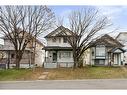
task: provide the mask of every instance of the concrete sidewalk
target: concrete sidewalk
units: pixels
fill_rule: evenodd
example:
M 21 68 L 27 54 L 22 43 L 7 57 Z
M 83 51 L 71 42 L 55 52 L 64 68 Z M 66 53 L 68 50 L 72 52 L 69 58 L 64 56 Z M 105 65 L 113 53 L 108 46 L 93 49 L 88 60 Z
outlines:
M 0 84 L 0 89 L 127 89 L 127 79 L 87 79 L 89 80 L 85 79 L 87 80 L 44 80 L 28 81 L 1 81 Z

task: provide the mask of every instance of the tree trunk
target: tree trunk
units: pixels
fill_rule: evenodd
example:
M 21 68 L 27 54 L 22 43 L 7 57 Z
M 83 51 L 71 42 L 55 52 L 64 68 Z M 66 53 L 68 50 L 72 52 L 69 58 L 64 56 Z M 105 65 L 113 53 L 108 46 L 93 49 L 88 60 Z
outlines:
M 35 61 L 36 53 L 36 36 L 35 34 L 35 39 L 33 40 L 34 48 L 33 61 L 33 66 L 34 64 L 33 69 L 33 73 L 35 71 L 35 67 L 36 65 Z
M 8 59 L 7 64 L 7 68 L 10 69 L 10 51 L 8 51 Z
M 19 69 L 20 67 L 20 59 L 16 59 L 15 63 L 16 61 L 16 69 Z
M 20 67 L 20 62 L 22 58 L 22 53 L 21 55 L 19 51 L 17 54 L 16 52 L 16 58 L 14 64 L 16 64 L 16 69 L 19 69 Z
M 76 53 L 77 52 L 73 51 L 73 56 L 74 64 L 73 68 L 74 70 L 77 66 L 78 60 L 76 54 Z
M 77 66 L 77 60 L 78 59 L 74 58 L 74 64 L 73 68 L 75 69 Z
M 81 58 L 79 61 L 78 59 L 78 66 L 79 68 L 83 68 L 83 62 Z

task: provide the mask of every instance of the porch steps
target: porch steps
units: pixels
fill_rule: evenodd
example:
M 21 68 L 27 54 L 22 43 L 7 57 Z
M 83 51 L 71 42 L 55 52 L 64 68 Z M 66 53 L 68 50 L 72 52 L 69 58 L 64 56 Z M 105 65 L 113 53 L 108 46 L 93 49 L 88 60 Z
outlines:
M 49 73 L 50 72 L 43 72 L 41 76 L 38 77 L 38 80 L 42 80 L 46 79 Z

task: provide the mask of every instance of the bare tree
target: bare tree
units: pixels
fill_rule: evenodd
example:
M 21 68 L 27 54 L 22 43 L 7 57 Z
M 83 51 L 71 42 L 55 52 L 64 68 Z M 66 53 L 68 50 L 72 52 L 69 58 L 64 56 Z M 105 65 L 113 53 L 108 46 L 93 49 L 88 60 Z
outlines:
M 11 41 L 14 46 L 16 57 L 16 59 L 14 63 L 16 64 L 16 68 L 19 68 L 20 66 L 20 62 L 22 58 L 24 51 L 26 48 L 26 47 L 31 40 L 32 39 L 34 38 L 35 40 L 32 40 L 35 42 L 34 45 L 35 45 L 34 50 L 35 51 L 36 46 L 36 39 L 42 32 L 46 31 L 51 28 L 52 24 L 54 20 L 54 13 L 46 6 L 1 6 L 0 9 L 0 31 Z
M 91 8 L 87 8 L 80 10 L 76 11 L 72 11 L 69 15 L 68 20 L 69 18 L 69 26 L 71 31 L 73 32 L 71 37 L 67 37 L 67 39 L 73 50 L 74 67 L 75 68 L 79 66 L 82 66 L 82 64 L 79 64 L 79 60 L 86 49 L 87 50 L 89 48 L 91 41 L 92 43 L 93 38 L 97 32 L 98 32 L 110 26 L 111 26 L 111 24 L 108 19 L 108 18 L 104 16 L 100 16 L 98 10 Z M 66 32 L 64 34 L 68 35 L 66 33 Z

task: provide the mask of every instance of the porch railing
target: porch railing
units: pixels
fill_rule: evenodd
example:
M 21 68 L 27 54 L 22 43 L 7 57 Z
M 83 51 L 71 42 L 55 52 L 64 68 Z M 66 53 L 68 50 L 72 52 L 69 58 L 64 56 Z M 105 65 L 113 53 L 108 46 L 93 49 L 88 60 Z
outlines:
M 67 67 L 73 67 L 74 63 L 72 62 L 44 62 L 44 68 L 54 68 Z

